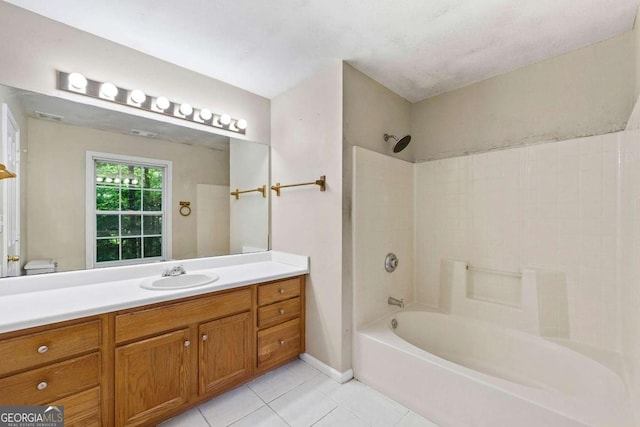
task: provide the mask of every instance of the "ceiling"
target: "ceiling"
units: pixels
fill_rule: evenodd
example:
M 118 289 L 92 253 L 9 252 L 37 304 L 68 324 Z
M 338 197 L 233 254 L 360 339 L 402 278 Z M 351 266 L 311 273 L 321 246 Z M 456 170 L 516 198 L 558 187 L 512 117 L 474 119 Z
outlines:
M 639 0 L 297 0 L 90 0 L 8 0 L 8 2 L 96 35 L 269 98 L 273 98 L 317 71 L 331 60 L 344 60 L 406 99 L 413 102 L 448 91 L 610 38 L 632 29 Z

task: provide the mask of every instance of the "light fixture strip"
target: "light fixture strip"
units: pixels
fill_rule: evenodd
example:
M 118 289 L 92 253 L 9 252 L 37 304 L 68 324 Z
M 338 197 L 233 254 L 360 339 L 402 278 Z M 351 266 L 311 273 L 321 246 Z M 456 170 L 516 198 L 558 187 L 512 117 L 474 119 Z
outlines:
M 148 95 L 139 90 L 130 90 L 116 86 L 109 82 L 101 82 L 85 78 L 77 73 L 68 73 L 58 70 L 58 89 L 106 101 L 185 120 L 245 135 L 247 124 L 246 120 L 230 118 L 227 114 L 212 113 L 209 109 L 192 108 L 189 104 L 173 102 L 162 96 L 158 97 Z M 118 91 L 113 95 L 113 87 Z

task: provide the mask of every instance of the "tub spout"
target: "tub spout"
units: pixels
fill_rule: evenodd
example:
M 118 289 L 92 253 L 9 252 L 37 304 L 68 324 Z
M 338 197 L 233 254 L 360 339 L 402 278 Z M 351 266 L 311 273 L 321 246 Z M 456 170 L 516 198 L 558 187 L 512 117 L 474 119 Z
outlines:
M 389 297 L 388 300 L 388 304 L 397 306 L 401 308 L 404 308 L 404 303 L 403 299 L 398 300 L 398 299 L 391 297 Z

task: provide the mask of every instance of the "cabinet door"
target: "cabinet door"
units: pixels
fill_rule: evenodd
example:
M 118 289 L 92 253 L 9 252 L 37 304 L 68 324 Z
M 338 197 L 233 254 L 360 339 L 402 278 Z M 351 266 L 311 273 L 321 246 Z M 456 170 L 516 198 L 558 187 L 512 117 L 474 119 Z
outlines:
M 148 425 L 153 418 L 166 413 L 187 403 L 189 399 L 191 370 L 190 365 L 190 352 L 189 329 L 184 329 L 136 342 L 116 348 L 115 358 L 116 426 L 127 426 Z
M 252 375 L 251 328 L 251 314 L 247 312 L 202 324 L 199 328 L 200 346 L 199 395 L 208 394 L 221 389 L 234 382 L 239 381 Z

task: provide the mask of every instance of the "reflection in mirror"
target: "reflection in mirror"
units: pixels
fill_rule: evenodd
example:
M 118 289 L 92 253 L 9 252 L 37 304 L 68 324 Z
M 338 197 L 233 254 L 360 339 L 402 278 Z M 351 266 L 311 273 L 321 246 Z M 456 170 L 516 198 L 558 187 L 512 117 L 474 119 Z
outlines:
M 243 194 L 237 199 L 229 195 L 231 191 L 260 187 L 269 183 L 269 146 L 227 137 L 204 131 L 94 107 L 62 99 L 0 86 L 0 103 L 6 103 L 20 127 L 21 152 L 20 165 L 20 267 L 34 260 L 55 260 L 58 272 L 97 267 L 268 250 L 269 198 L 257 192 Z M 6 190 L 0 180 L 0 191 Z

